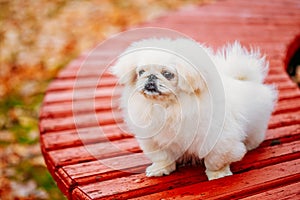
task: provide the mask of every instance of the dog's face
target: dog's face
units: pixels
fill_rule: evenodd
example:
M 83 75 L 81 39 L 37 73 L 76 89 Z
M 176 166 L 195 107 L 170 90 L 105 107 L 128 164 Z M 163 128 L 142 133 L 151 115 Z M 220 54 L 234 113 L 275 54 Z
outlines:
M 174 67 L 168 66 L 164 66 L 155 64 L 145 65 L 136 67 L 135 74 L 136 72 L 136 79 L 135 83 L 136 85 L 136 89 L 147 98 L 155 98 L 159 96 L 168 96 L 173 95 L 175 94 L 178 82 L 178 76 L 177 71 Z
M 188 65 L 180 64 L 175 65 L 169 64 L 153 64 L 149 63 L 141 65 L 134 63 L 129 65 L 125 65 L 121 60 L 113 69 L 113 73 L 119 77 L 119 83 L 123 84 L 131 88 L 132 92 L 138 92 L 148 99 L 163 100 L 176 97 L 181 92 L 188 94 L 200 95 L 201 90 L 205 84 L 200 74 L 192 67 Z
M 187 95 L 199 95 L 205 86 L 205 82 L 200 73 L 199 66 L 197 68 L 190 63 L 173 53 L 167 51 L 154 49 L 138 49 L 153 43 L 160 43 L 163 41 L 152 40 L 142 41 L 135 44 L 127 49 L 124 54 L 120 57 L 112 68 L 112 73 L 119 78 L 119 83 L 124 85 L 134 93 L 138 92 L 148 99 L 162 100 L 163 101 L 169 97 L 173 98 L 184 93 Z M 169 45 L 170 41 L 166 40 L 165 49 L 169 49 Z

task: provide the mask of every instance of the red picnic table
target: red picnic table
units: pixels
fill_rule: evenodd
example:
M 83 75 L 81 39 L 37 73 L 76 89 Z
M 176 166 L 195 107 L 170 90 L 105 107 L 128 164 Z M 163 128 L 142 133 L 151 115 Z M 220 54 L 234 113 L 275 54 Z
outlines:
M 292 56 L 300 46 L 300 0 L 255 0 L 251 1 L 241 0 L 224 0 L 214 2 L 201 6 L 187 7 L 141 25 L 138 27 L 160 27 L 174 29 L 188 35 L 197 40 L 215 48 L 222 46 L 226 43 L 238 40 L 244 45 L 258 47 L 265 53 L 270 63 L 270 70 L 265 82 L 275 84 L 279 91 L 279 100 L 269 123 L 265 141 L 256 149 L 247 153 L 243 160 L 232 164 L 233 176 L 207 182 L 203 166 L 185 166 L 168 176 L 153 178 L 145 177 L 144 169 L 151 163 L 143 154 L 133 136 L 122 127 L 123 122 L 114 99 L 120 94 L 115 88 L 117 80 L 107 71 L 107 64 L 111 58 L 115 58 L 130 43 L 130 38 L 121 38 L 115 46 L 104 45 L 100 50 L 96 48 L 92 53 L 84 53 L 64 68 L 48 88 L 40 114 L 40 138 L 42 152 L 48 168 L 61 191 L 70 199 L 128 199 L 132 198 L 141 199 L 225 199 L 229 198 L 244 199 L 280 199 L 285 198 L 300 199 L 300 91 L 296 84 L 292 82 L 286 72 L 286 68 Z

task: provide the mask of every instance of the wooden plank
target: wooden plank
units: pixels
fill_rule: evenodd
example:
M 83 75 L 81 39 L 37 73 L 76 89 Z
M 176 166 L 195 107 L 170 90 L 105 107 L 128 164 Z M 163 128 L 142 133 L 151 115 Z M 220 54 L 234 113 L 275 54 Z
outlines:
M 61 149 L 71 147 L 80 146 L 88 144 L 100 143 L 101 142 L 118 140 L 133 137 L 132 134 L 125 132 L 117 125 L 113 124 L 114 125 L 109 125 L 93 127 L 83 128 L 79 128 L 75 130 L 71 130 L 55 132 L 51 133 L 42 134 L 40 138 L 40 142 L 42 143 L 44 148 L 48 151 L 57 149 Z
M 276 104 L 273 114 L 274 115 L 281 113 L 290 112 L 295 112 L 300 110 L 300 98 L 296 99 L 298 98 L 294 98 L 292 99 L 288 99 L 280 101 Z
M 281 90 L 279 91 L 278 98 L 279 101 L 289 99 L 296 98 L 294 99 L 299 99 L 300 97 L 300 93 L 298 88 L 291 88 L 293 89 Z
M 180 197 L 180 199 L 208 199 L 237 199 L 254 194 L 261 191 L 265 191 L 273 188 L 277 186 L 291 183 L 298 182 L 300 178 L 300 159 L 282 163 L 276 165 L 270 166 L 260 169 L 254 170 L 247 172 L 208 182 L 200 183 L 184 187 L 173 189 L 166 191 L 167 192 L 155 193 L 147 196 L 136 198 L 139 199 L 172 199 L 175 197 Z M 97 196 L 93 194 L 89 194 L 89 196 L 94 197 L 99 197 Z
M 289 80 L 287 81 L 281 82 L 280 84 L 276 84 L 276 88 L 279 90 L 287 90 L 291 89 L 295 88 L 294 89 L 298 87 L 297 84 Z
M 266 139 L 260 146 L 266 145 L 268 146 L 284 142 L 289 142 L 293 141 L 298 140 L 300 139 L 300 124 L 291 124 L 293 125 L 278 127 L 274 129 L 268 129 L 266 135 Z
M 113 109 L 117 109 L 117 106 L 115 102 L 114 104 L 114 99 L 110 98 L 102 98 L 101 100 L 97 100 L 93 99 L 76 101 L 72 102 L 63 102 L 48 104 L 43 105 L 41 109 L 40 119 L 47 118 L 59 118 L 73 115 L 74 114 L 78 114 L 89 113 L 107 111 Z
M 184 18 L 185 17 L 203 17 L 209 15 L 213 17 L 218 18 L 229 16 L 235 16 L 236 18 L 236 14 L 237 13 L 228 11 L 228 7 L 231 7 L 232 9 L 236 9 L 237 12 L 243 12 L 239 9 L 237 8 L 244 7 L 242 8 L 247 7 L 253 9 L 253 12 L 257 7 L 264 8 L 265 8 L 261 13 L 265 14 L 264 17 L 271 17 L 276 14 L 276 15 L 281 14 L 288 16 L 292 14 L 293 13 L 297 14 L 297 8 L 295 1 L 279 1 L 281 0 L 273 1 L 268 0 L 266 1 L 261 1 L 263 2 L 256 1 L 252 1 L 250 5 L 249 2 L 245 1 L 236 1 L 232 2 L 228 1 L 222 2 L 217 2 L 219 3 L 212 5 L 214 6 L 207 5 L 200 10 L 203 12 L 196 12 L 199 11 L 199 7 L 187 7 L 189 8 L 179 10 L 176 14 Z M 280 12 L 280 10 L 278 10 L 285 6 L 290 7 L 292 11 L 289 14 Z M 263 11 L 275 12 L 276 7 L 279 12 L 277 12 L 272 14 L 267 14 Z M 216 9 L 220 9 L 221 13 L 215 12 L 211 12 L 212 8 Z M 265 21 L 260 18 L 259 22 L 260 21 Z M 235 19 L 239 21 L 240 18 Z M 224 12 L 222 12 L 223 9 Z
M 289 113 L 286 113 L 274 115 L 272 115 L 268 126 L 270 129 L 278 127 L 290 125 L 295 124 L 300 124 L 300 110 Z
M 244 171 L 248 171 L 254 169 L 261 168 L 262 166 L 266 166 L 271 165 L 282 162 L 291 160 L 296 159 L 300 157 L 300 142 L 298 139 L 298 141 L 287 143 L 264 147 L 256 149 L 247 153 L 243 160 L 235 163 L 232 165 L 231 169 L 236 172 L 240 173 Z
M 73 116 L 70 116 L 58 118 L 44 118 L 40 120 L 40 129 L 41 133 L 56 131 L 75 129 L 79 128 L 99 126 L 111 124 L 121 123 L 123 119 L 120 112 L 104 111 L 103 112 L 97 113 L 90 112 L 90 113 L 81 114 L 77 114 Z
M 70 90 L 68 89 L 79 88 L 91 88 L 102 87 L 109 86 L 107 87 L 113 86 L 115 85 L 117 81 L 115 77 L 94 77 L 90 78 L 82 77 L 84 78 L 61 79 L 57 79 L 50 83 L 49 88 L 48 86 L 47 91 Z
M 83 186 L 85 193 L 92 197 L 99 198 L 109 198 L 107 197 L 122 198 L 126 199 L 141 195 L 155 193 L 173 188 L 180 187 L 187 185 L 195 184 L 206 180 L 206 177 L 204 173 L 204 167 L 193 167 L 190 166 L 186 167 L 180 168 L 170 176 L 155 178 L 147 178 L 144 173 L 116 179 L 100 182 L 102 183 L 97 182 Z M 297 158 L 300 156 L 300 141 L 296 142 L 263 148 L 256 151 L 249 152 L 243 160 L 232 165 L 232 170 L 235 174 L 255 169 L 259 169 L 266 166 Z M 102 195 L 92 194 L 96 187 L 99 192 L 100 190 Z M 78 176 L 75 178 L 71 176 L 72 180 L 80 179 Z M 135 180 L 141 180 L 137 185 Z M 80 174 L 81 178 L 84 178 L 84 174 Z M 70 174 L 67 168 L 65 168 L 66 172 Z M 127 159 L 125 155 L 123 159 Z
M 96 163 L 94 162 L 98 162 L 97 169 L 94 168 L 94 173 L 96 169 L 97 174 L 98 172 L 97 176 L 86 177 L 75 182 L 75 180 L 71 179 L 69 175 L 61 168 L 58 169 L 54 174 L 54 176 L 59 186 L 64 193 L 70 200 L 70 194 L 75 186 L 79 183 L 89 182 L 94 181 L 102 181 L 106 179 L 111 179 L 115 177 L 124 176 L 128 176 L 132 174 L 132 173 L 136 173 L 140 171 L 145 169 L 145 166 L 142 165 L 138 167 L 130 168 L 131 166 L 135 166 L 146 162 L 148 162 L 144 160 L 146 159 L 144 156 L 144 159 L 139 156 L 138 155 L 138 159 L 134 158 L 136 154 L 132 154 L 132 155 L 127 156 L 130 162 L 128 162 L 127 167 L 129 168 L 123 169 L 117 168 L 120 170 L 114 169 L 112 169 L 111 166 L 115 166 L 117 167 L 115 163 L 115 158 L 102 160 L 102 162 L 98 161 L 90 162 L 92 163 Z M 74 170 L 83 170 L 87 169 L 91 170 L 90 167 L 89 163 L 86 163 L 83 168 L 77 168 Z M 103 163 L 101 162 L 110 163 L 109 167 L 100 163 Z M 96 180 L 94 180 L 90 178 L 94 178 Z
M 69 102 L 86 99 L 90 99 L 107 98 L 118 96 L 120 95 L 120 91 L 116 87 L 112 86 L 113 87 L 108 87 L 88 88 L 80 88 L 72 90 L 66 90 L 51 92 L 50 91 L 46 94 L 44 99 L 44 103 L 63 102 L 69 101 Z
M 147 159 L 143 153 L 132 153 L 132 154 L 120 156 L 88 162 L 70 165 L 60 168 L 58 172 L 64 174 L 68 174 L 68 178 L 74 182 L 68 185 L 72 186 L 86 184 L 90 183 L 102 181 L 130 175 L 144 172 L 147 166 L 151 164 L 148 158 Z
M 50 151 L 48 153 L 48 158 L 51 162 L 53 167 L 58 167 L 78 163 L 89 161 L 93 161 L 99 159 L 109 158 L 111 157 L 141 152 L 141 151 L 135 139 L 133 138 L 125 138 L 125 139 L 113 141 L 107 141 L 102 143 L 90 144 L 85 145 L 71 148 L 62 149 Z
M 228 28 L 234 28 L 237 26 L 248 26 L 255 27 L 259 28 L 262 32 L 266 31 L 269 26 L 273 26 L 278 27 L 279 24 L 282 27 L 291 25 L 289 18 L 292 16 L 285 15 L 280 15 L 277 10 L 272 11 L 277 13 L 273 16 L 266 16 L 265 13 L 256 13 L 254 16 L 252 12 L 251 15 L 245 16 L 248 14 L 242 13 L 244 11 L 234 9 L 233 13 L 229 13 L 229 8 L 219 8 L 218 13 L 212 11 L 206 10 L 202 12 L 196 12 L 191 11 L 191 13 L 186 13 L 185 11 L 182 15 L 180 12 L 174 16 L 168 16 L 164 18 L 155 20 L 151 24 L 155 25 L 159 22 L 161 22 L 161 26 L 168 26 L 168 21 L 170 25 L 171 24 L 176 25 L 177 31 L 180 27 L 179 24 L 200 24 L 201 26 L 208 27 L 214 25 L 220 25 L 215 27 L 216 29 L 221 30 L 218 26 L 227 25 L 225 26 L 232 25 Z M 236 31 L 236 34 L 243 35 L 245 29 L 239 29 L 239 31 Z M 289 35 L 285 33 L 283 34 L 279 33 L 270 35 L 271 36 L 285 36 Z M 252 29 L 250 32 L 255 36 L 259 36 L 266 37 L 260 33 L 254 34 Z M 293 17 L 300 18 L 298 13 L 295 12 L 296 10 L 292 14 Z M 189 16 L 193 16 L 193 20 L 188 21 L 185 19 Z M 257 20 L 264 14 L 265 20 Z M 221 15 L 224 14 L 225 16 L 217 18 L 213 15 Z M 237 12 L 240 14 L 238 19 L 237 16 Z M 228 34 L 228 29 L 227 29 L 225 34 Z M 227 39 L 230 35 L 226 35 Z M 299 22 L 294 22 L 299 25 Z M 283 44 L 287 42 L 282 41 Z M 172 17 L 172 20 L 169 19 Z
M 300 182 L 296 182 L 298 183 L 293 183 L 289 185 L 283 186 L 281 186 L 277 188 L 271 189 L 267 191 L 244 198 L 241 199 L 245 200 L 255 200 L 259 199 L 266 200 L 272 200 L 276 199 L 285 200 L 291 199 L 296 200 L 300 198 Z
M 62 174 L 60 174 L 58 175 L 56 170 L 50 170 L 51 174 L 55 181 L 56 181 L 57 185 L 62 192 L 68 199 L 72 199 L 72 195 L 70 191 L 70 187 L 69 189 L 70 184 L 69 182 L 65 182 L 62 176 Z M 66 173 L 65 176 L 68 176 Z
M 286 81 L 290 81 L 290 79 L 287 73 L 281 73 L 279 74 L 270 74 L 265 78 L 265 82 L 269 84 L 272 83 L 276 83 L 276 82 L 278 83 Z
M 66 68 L 69 70 L 62 70 L 59 74 L 59 78 L 62 79 L 78 78 L 82 77 L 87 78 L 98 78 L 99 76 L 99 69 L 90 70 L 89 68 L 89 70 L 85 70 L 79 73 L 78 72 L 79 69 L 75 68 L 75 69 L 70 70 L 70 68 Z
M 73 63 L 70 64 L 66 66 L 66 69 L 62 70 L 57 77 L 57 79 L 62 80 L 67 79 L 86 78 L 97 78 L 101 77 L 103 78 L 105 77 L 110 78 L 114 78 L 112 74 L 108 71 L 109 67 L 105 68 L 108 63 L 107 61 L 105 64 L 106 65 L 91 65 L 82 67 L 80 64 L 81 61 L 74 60 Z M 89 58 L 85 57 L 81 59 L 87 59 Z M 96 62 L 102 61 L 98 59 Z M 73 64 L 76 63 L 77 61 L 77 64 Z
M 109 66 L 115 58 L 119 55 L 117 51 L 116 52 L 116 47 L 122 49 L 123 44 L 118 46 L 114 45 L 115 49 L 111 49 L 114 47 L 112 47 L 113 45 L 111 44 L 110 48 L 106 48 L 104 52 L 102 47 L 101 49 L 101 45 L 95 48 L 88 51 L 84 52 L 77 58 L 68 64 L 68 68 L 71 69 L 89 70 L 96 69 L 97 69 L 98 73 L 99 71 L 103 71 L 108 72 L 108 70 L 107 70 Z M 108 47 L 108 45 L 104 46 Z

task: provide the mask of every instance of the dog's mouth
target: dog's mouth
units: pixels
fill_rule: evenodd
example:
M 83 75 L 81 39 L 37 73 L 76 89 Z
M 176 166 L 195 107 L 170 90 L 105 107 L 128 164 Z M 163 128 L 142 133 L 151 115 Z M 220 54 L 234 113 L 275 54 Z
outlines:
M 148 81 L 145 85 L 143 89 L 143 93 L 147 95 L 153 96 L 154 95 L 160 95 L 162 94 L 159 90 L 155 81 Z

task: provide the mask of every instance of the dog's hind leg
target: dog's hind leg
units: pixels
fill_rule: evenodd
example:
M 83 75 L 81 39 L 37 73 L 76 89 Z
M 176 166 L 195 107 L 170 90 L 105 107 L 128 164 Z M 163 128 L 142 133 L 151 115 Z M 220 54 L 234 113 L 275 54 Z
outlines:
M 225 149 L 227 148 L 222 144 L 217 144 L 211 152 L 204 158 L 204 162 L 206 167 L 206 174 L 209 180 L 211 180 L 221 178 L 227 176 L 232 175 L 232 172 L 230 170 L 230 163 L 238 161 L 242 159 L 246 152 L 246 148 L 243 142 L 231 142 L 231 144 L 227 146 L 232 148 Z

